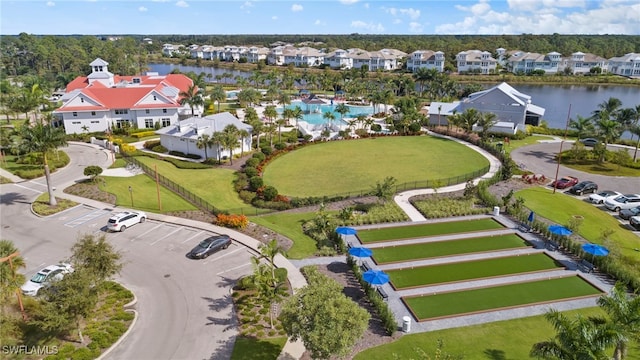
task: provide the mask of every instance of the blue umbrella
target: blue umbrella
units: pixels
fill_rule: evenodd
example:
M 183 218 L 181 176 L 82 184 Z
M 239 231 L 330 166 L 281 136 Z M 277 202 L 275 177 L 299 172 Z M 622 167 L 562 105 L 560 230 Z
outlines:
M 357 234 L 357 230 L 354 229 L 349 227 L 338 227 L 337 229 L 336 227 L 336 232 L 341 235 L 353 235 Z
M 364 273 L 363 274 L 363 279 L 367 282 L 372 285 L 383 285 L 389 282 L 389 275 L 379 270 L 369 270 Z
M 528 217 L 528 220 L 530 223 L 534 221 L 535 217 L 535 213 L 532 211 L 531 211 Z
M 557 235 L 566 236 L 571 235 L 572 233 L 572 231 L 563 226 L 559 225 L 552 225 L 547 229 L 552 233 Z
M 609 254 L 609 250 L 606 248 L 600 245 L 589 243 L 582 245 L 582 248 L 585 252 L 595 256 L 605 256 Z
M 353 247 L 348 250 L 350 255 L 362 258 L 370 257 L 372 254 L 372 250 L 369 249 L 364 247 Z

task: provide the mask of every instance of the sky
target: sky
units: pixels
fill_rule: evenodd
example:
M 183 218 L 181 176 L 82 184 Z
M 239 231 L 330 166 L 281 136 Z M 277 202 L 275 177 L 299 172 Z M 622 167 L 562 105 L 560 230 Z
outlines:
M 480 35 L 553 34 L 613 34 L 640 35 L 640 0 L 433 0 L 411 1 L 356 0 L 318 0 L 312 1 L 258 0 L 250 1 L 218 0 L 148 0 L 144 1 L 92 0 L 0 0 L 0 35 L 15 35 L 23 32 L 36 35 L 67 35 L 71 34 L 92 35 L 127 34 L 151 35 L 166 34 L 200 35 L 215 34 L 344 34 L 419 35 L 476 34 Z

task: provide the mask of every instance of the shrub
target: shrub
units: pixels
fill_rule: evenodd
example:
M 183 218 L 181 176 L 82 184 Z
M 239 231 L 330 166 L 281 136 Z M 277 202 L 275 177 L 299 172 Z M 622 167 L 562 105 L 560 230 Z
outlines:
M 250 178 L 249 183 L 250 189 L 255 190 L 253 191 L 260 189 L 264 184 L 263 185 L 263 180 L 261 177 L 257 176 L 254 176 Z
M 261 151 L 264 155 L 268 156 L 272 154 L 273 153 L 273 149 L 271 147 L 267 146 L 263 146 L 261 149 Z
M 283 282 L 287 281 L 288 272 L 286 268 L 276 268 L 274 272 L 275 274 L 275 276 L 278 282 L 285 283 Z
M 91 181 L 94 181 L 96 177 L 102 173 L 103 169 L 99 166 L 92 165 L 86 167 L 83 172 L 85 176 L 89 176 L 91 179 Z
M 154 152 L 161 153 L 165 153 L 169 150 L 167 148 L 161 145 L 157 145 L 150 149 Z
M 252 155 L 252 158 L 256 158 L 257 159 L 261 162 L 265 160 L 266 157 L 264 153 L 262 152 L 257 152 Z
M 222 214 L 218 214 L 216 218 L 216 224 L 223 227 L 243 229 L 248 225 L 248 218 L 244 215 L 231 214 L 231 215 Z
M 191 159 L 201 159 L 202 157 L 201 155 L 195 154 L 186 154 L 185 157 Z
M 185 153 L 179 151 L 173 150 L 169 152 L 169 154 L 174 156 L 185 157 Z
M 261 160 L 255 157 L 251 157 L 253 158 L 249 158 L 245 163 L 246 168 L 247 167 L 251 167 L 255 168 L 256 166 L 260 164 Z
M 263 194 L 263 198 L 267 201 L 271 201 L 275 199 L 278 195 L 278 192 L 276 188 L 272 186 L 266 186 L 264 189 Z
M 252 203 L 252 202 L 256 196 L 256 193 L 251 191 L 245 190 L 240 190 L 239 195 L 240 198 L 247 203 Z
M 277 142 L 279 143 L 274 144 L 275 149 L 278 150 L 284 150 L 286 148 L 286 144 L 282 142 Z
M 253 167 L 247 166 L 249 167 L 245 167 L 244 171 L 246 175 L 250 178 L 256 177 L 258 174 L 258 170 L 254 167 Z
M 151 150 L 156 146 L 161 145 L 161 141 L 159 140 L 148 140 L 150 141 L 146 141 L 143 146 L 146 149 Z
M 150 130 L 152 131 L 142 131 L 135 133 L 131 134 L 131 136 L 139 139 L 145 137 L 154 136 L 156 135 L 155 130 Z

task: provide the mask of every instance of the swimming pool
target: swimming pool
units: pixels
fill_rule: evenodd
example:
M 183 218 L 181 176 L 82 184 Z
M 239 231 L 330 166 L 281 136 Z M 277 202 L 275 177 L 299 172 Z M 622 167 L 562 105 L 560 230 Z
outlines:
M 314 105 L 310 105 L 308 106 L 301 102 L 292 102 L 292 104 L 286 106 L 286 108 L 294 109 L 298 105 L 304 112 L 302 120 L 315 125 L 328 123 L 329 121 L 323 117 L 325 112 L 330 111 L 334 114 L 335 118 L 334 122 L 340 123 L 341 121 L 341 114 L 335 111 L 336 104 Z M 373 114 L 373 106 L 357 106 L 347 105 L 349 112 L 342 117 L 345 118 L 355 118 L 360 115 L 368 116 Z M 280 106 L 277 110 L 280 115 L 283 110 Z M 309 113 L 306 111 L 312 111 Z M 346 124 L 344 120 L 342 122 Z

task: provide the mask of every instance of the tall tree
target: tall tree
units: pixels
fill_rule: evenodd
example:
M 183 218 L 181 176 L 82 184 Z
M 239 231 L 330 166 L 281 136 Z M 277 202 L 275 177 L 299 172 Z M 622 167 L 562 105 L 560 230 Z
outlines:
M 214 85 L 209 95 L 210 99 L 214 104 L 217 102 L 217 111 L 219 114 L 220 110 L 220 107 L 221 103 L 225 101 L 227 99 L 226 94 L 223 87 L 221 85 L 217 84 L 218 85 Z
M 308 285 L 301 289 L 288 299 L 283 306 L 280 318 L 284 328 L 294 341 L 300 338 L 314 359 L 327 359 L 333 356 L 342 356 L 346 355 L 357 339 L 361 337 L 367 326 L 370 317 L 369 313 L 342 293 L 343 288 L 335 281 L 319 273 L 312 267 L 307 273 L 308 279 Z
M 336 105 L 334 111 L 340 114 L 340 117 L 341 119 L 350 111 L 348 106 L 346 104 L 342 103 Z
M 239 138 L 240 140 L 239 129 L 235 125 L 229 124 L 223 129 L 222 133 L 223 135 L 221 139 L 221 145 L 225 148 L 229 150 L 229 154 L 230 164 L 233 165 L 233 150 L 238 146 Z
M 497 116 L 495 113 L 490 113 L 486 112 L 488 113 L 482 113 L 477 123 L 478 126 L 481 127 L 480 134 L 481 139 L 486 139 L 489 129 L 495 125 L 498 121 Z
M 381 182 L 377 182 L 373 192 L 376 197 L 384 203 L 392 198 L 395 193 L 395 186 L 397 182 L 397 179 L 393 177 L 387 177 Z
M 45 175 L 49 197 L 49 205 L 56 206 L 57 202 L 53 193 L 53 188 L 51 181 L 48 159 L 48 153 L 62 146 L 66 146 L 67 144 L 63 128 L 54 128 L 49 125 L 45 125 L 40 122 L 34 125 L 21 127 L 21 137 L 20 148 L 26 152 L 34 152 L 42 154 Z
M 594 129 L 593 123 L 591 118 L 585 118 L 579 115 L 575 119 L 571 119 L 569 125 L 572 129 L 576 130 L 578 135 L 578 139 L 581 139 L 593 133 Z
M 625 286 L 622 282 L 618 282 L 611 291 L 609 295 L 602 296 L 598 300 L 598 304 L 609 316 L 609 324 L 618 336 L 615 344 L 614 357 L 615 360 L 621 360 L 627 358 L 628 343 L 633 340 L 640 341 L 640 297 L 635 294 L 631 296 L 627 294 Z
M 201 134 L 203 135 L 199 136 L 196 142 L 196 147 L 199 149 L 204 149 L 205 155 L 205 160 L 208 159 L 208 154 L 207 150 L 212 144 L 212 139 L 210 135 L 206 134 Z
M 25 277 L 18 270 L 26 267 L 24 260 L 21 256 L 13 256 L 15 254 L 19 251 L 11 241 L 2 239 L 4 240 L 0 240 L 0 259 L 4 259 L 0 264 L 0 303 L 2 307 L 6 306 L 10 297 L 14 296 L 20 297 L 20 288 L 25 281 Z
M 198 106 L 204 106 L 204 100 L 200 91 L 196 84 L 192 84 L 188 89 L 179 93 L 180 98 L 179 103 L 184 106 L 185 104 L 190 106 L 191 112 L 191 116 L 194 117 L 194 108 Z

